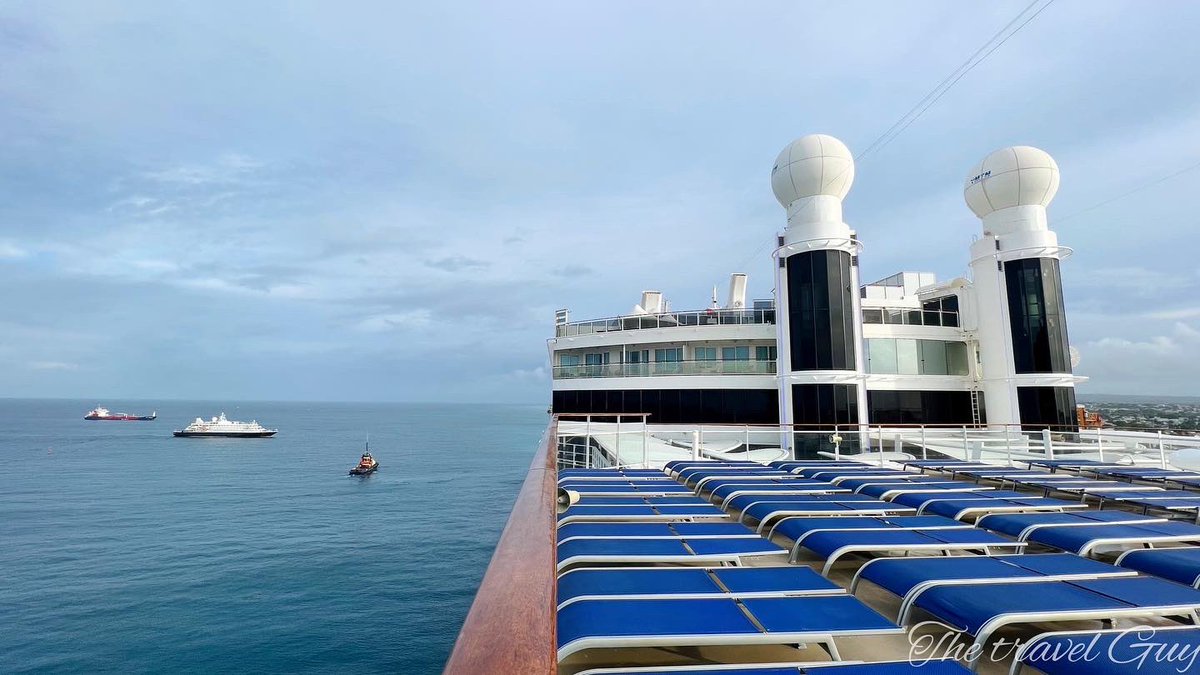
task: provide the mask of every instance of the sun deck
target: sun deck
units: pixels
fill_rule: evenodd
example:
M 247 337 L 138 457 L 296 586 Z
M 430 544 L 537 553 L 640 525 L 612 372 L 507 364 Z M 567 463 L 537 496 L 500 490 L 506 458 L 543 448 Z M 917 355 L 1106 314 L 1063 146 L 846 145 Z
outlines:
M 1046 633 L 1151 626 L 1177 642 L 1196 639 L 1188 629 L 1200 610 L 1200 527 L 1191 522 L 1195 514 L 1166 509 L 1145 512 L 1144 500 L 1089 499 L 1077 485 L 1111 480 L 1097 473 L 1098 462 L 1031 463 L 1028 470 L 959 460 L 897 461 L 887 458 L 758 462 L 687 459 L 666 462 L 664 468 L 557 468 L 552 456 L 565 450 L 552 431 L 514 513 L 546 528 L 517 559 L 507 545 L 509 525 L 446 672 L 473 672 L 466 663 L 492 671 L 500 657 L 507 672 L 556 672 L 568 675 L 598 669 L 620 672 L 686 672 L 690 666 L 726 670 L 754 664 L 776 664 L 753 672 L 802 673 L 813 667 L 856 662 L 879 663 L 878 672 L 907 672 L 899 662 L 950 659 L 936 672 L 1010 672 L 1019 647 Z M 1140 495 L 1161 492 L 1176 501 L 1174 473 L 1159 470 L 1122 477 L 1122 486 Z M 1028 672 L 1068 672 L 1029 650 Z M 479 634 L 487 629 L 497 641 L 496 653 L 489 655 Z M 538 583 L 551 585 L 527 599 L 521 588 Z M 1164 551 L 1166 555 L 1137 557 L 1128 551 Z M 517 635 L 506 628 L 533 617 Z

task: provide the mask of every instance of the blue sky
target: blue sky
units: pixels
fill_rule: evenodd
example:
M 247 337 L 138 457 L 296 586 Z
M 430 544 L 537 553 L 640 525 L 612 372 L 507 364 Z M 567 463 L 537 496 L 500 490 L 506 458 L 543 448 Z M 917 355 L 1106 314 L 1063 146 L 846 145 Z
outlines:
M 0 287 L 0 396 L 352 400 L 547 401 L 546 343 L 556 307 L 582 318 L 624 313 L 644 287 L 662 289 L 676 308 L 701 307 L 731 271 L 749 272 L 752 297 L 772 292 L 766 245 L 785 219 L 768 186 L 774 155 L 792 138 L 812 132 L 832 133 L 860 152 L 1028 4 L 1021 2 L 826 3 L 580 2 L 516 3 L 11 3 L 0 9 Z M 994 148 L 1033 144 L 1056 156 L 1063 186 L 1050 209 L 1051 224 L 1077 253 L 1063 266 L 1071 341 L 1082 353 L 1083 392 L 1200 395 L 1200 240 L 1192 204 L 1200 169 L 1097 208 L 1092 206 L 1200 161 L 1199 4 L 1058 0 L 958 84 L 896 140 L 860 162 L 845 214 L 864 242 L 863 276 L 873 280 L 907 268 L 963 276 L 978 223 L 961 199 L 961 181 L 971 166 Z

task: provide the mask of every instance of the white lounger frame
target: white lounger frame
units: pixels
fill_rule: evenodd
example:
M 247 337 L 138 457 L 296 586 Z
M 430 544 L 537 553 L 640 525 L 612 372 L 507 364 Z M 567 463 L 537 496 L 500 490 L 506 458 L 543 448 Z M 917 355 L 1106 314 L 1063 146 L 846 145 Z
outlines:
M 710 634 L 698 635 L 585 637 L 575 640 L 563 646 L 557 653 L 559 662 L 571 655 L 584 650 L 598 648 L 678 647 L 701 646 L 743 646 L 821 644 L 836 662 L 841 660 L 834 639 L 840 637 L 869 636 L 903 633 L 902 627 L 891 630 L 850 630 L 834 632 L 763 633 L 759 634 L 717 635 Z
M 632 555 L 579 555 L 568 558 L 556 564 L 556 572 L 560 575 L 569 568 L 580 563 L 609 564 L 617 564 L 626 563 L 632 565 L 653 564 L 657 563 L 674 564 L 691 567 L 709 565 L 719 565 L 740 566 L 744 559 L 750 558 L 786 555 L 787 550 L 739 553 L 719 553 L 700 555 L 648 555 L 644 556 Z

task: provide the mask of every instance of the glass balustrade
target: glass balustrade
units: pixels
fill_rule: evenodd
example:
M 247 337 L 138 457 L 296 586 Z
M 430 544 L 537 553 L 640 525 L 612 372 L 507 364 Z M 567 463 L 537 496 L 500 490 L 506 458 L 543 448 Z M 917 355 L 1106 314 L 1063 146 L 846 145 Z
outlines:
M 691 375 L 774 375 L 776 371 L 776 360 L 703 360 L 591 365 L 571 365 L 557 366 L 553 368 L 553 379 L 640 377 Z

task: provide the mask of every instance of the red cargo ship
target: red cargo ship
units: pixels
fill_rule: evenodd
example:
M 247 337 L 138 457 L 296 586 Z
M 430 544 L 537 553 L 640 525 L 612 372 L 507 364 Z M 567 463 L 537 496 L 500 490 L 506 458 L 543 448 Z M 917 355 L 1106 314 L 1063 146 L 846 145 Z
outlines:
M 85 415 L 84 420 L 117 421 L 147 421 L 156 419 L 156 411 L 147 416 L 142 416 L 125 413 L 112 413 L 107 409 L 99 406 Z

